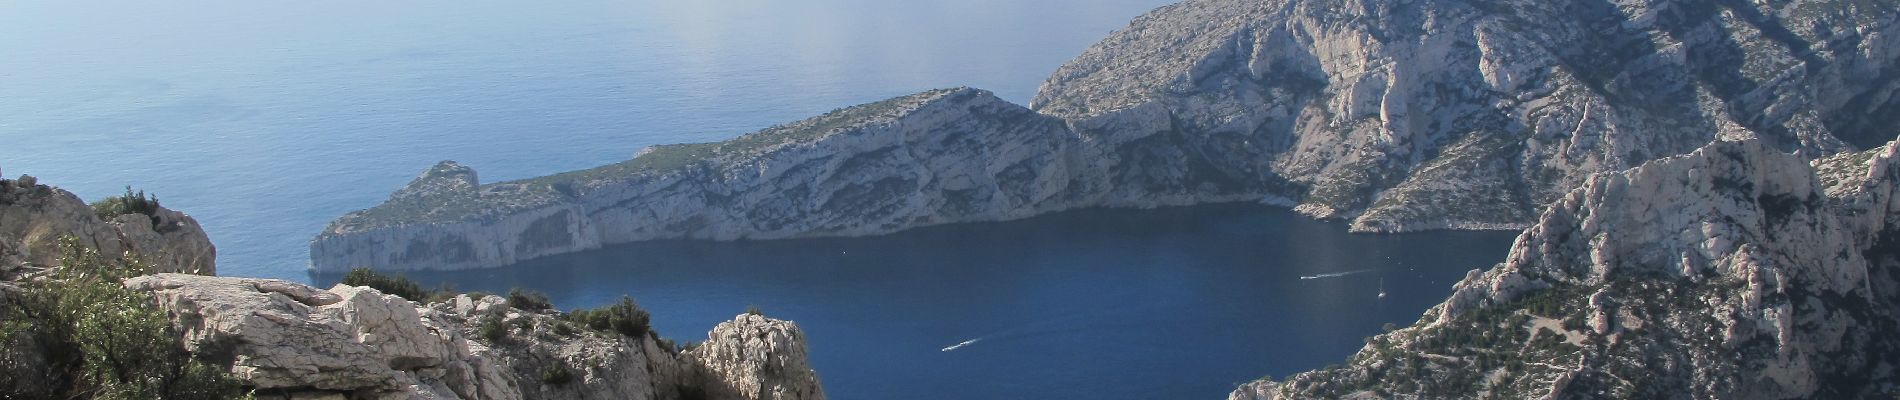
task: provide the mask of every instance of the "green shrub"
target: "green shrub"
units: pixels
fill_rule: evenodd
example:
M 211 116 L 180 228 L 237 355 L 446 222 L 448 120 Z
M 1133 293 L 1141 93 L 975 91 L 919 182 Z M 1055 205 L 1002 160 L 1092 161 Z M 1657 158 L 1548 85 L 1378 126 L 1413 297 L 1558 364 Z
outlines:
M 757 316 L 762 316 L 764 315 L 761 309 L 756 305 L 748 305 L 745 311 L 745 314 Z
M 142 214 L 152 218 L 153 223 L 157 223 L 156 215 L 160 205 L 156 196 L 149 196 L 142 190 L 135 192 L 127 185 L 124 196 L 109 197 L 94 203 L 91 206 L 96 216 L 102 219 L 109 220 L 122 215 L 133 214 Z
M 424 289 L 418 284 L 401 275 L 385 275 L 367 268 L 355 268 L 348 272 L 340 282 L 346 285 L 368 287 L 376 289 L 384 293 L 398 296 L 408 300 L 420 302 L 430 300 L 436 293 Z
M 571 382 L 574 378 L 573 373 L 565 364 L 556 363 L 542 369 L 541 374 L 541 379 L 543 383 L 551 385 L 563 385 Z
M 516 308 L 525 310 L 538 311 L 550 310 L 554 308 L 549 299 L 545 294 L 533 291 L 528 291 L 517 288 L 510 289 L 507 299 L 509 305 Z
M 584 325 L 591 329 L 599 331 L 616 332 L 631 338 L 638 338 L 651 334 L 650 321 L 650 313 L 640 308 L 632 298 L 623 296 L 619 301 L 613 304 L 590 310 L 583 309 L 575 310 L 564 316 L 567 320 Z
M 240 398 L 244 393 L 242 382 L 226 374 L 221 368 L 193 358 L 178 342 L 180 336 L 149 294 L 124 288 L 122 280 L 150 272 L 152 267 L 124 259 L 103 256 L 69 236 L 59 239 L 60 263 L 48 280 L 38 281 L 7 301 L 5 313 L 9 319 L 0 324 L 0 340 L 33 346 L 41 356 L 38 371 L 3 370 L 8 379 L 35 379 L 51 387 L 0 388 L 0 398 L 46 397 L 108 399 L 217 399 Z M 0 359 L 0 365 L 14 367 L 34 364 Z
M 526 316 L 522 316 L 509 320 L 508 323 L 514 330 L 525 331 L 532 331 L 535 323 L 533 319 Z
M 572 326 L 572 324 L 564 321 L 553 324 L 552 330 L 556 335 L 565 336 L 573 336 L 577 333 Z
M 500 316 L 496 315 L 490 315 L 482 319 L 478 329 L 478 334 L 492 344 L 499 344 L 504 342 L 508 337 L 510 328 L 508 324 L 504 322 Z

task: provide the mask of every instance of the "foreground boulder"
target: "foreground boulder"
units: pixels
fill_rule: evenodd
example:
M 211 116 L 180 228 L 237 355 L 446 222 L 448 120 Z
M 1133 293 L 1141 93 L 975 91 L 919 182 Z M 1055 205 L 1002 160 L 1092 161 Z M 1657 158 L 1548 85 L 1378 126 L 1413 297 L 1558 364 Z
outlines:
M 730 321 L 719 324 L 708 335 L 708 341 L 690 352 L 716 377 L 723 378 L 724 387 L 732 388 L 740 398 L 786 400 L 824 398 L 817 376 L 807 363 L 805 339 L 802 331 L 791 321 L 776 320 L 753 314 L 743 314 Z
M 1810 164 L 1758 141 L 1717 142 L 1684 156 L 1665 158 L 1622 173 L 1596 175 L 1549 207 L 1537 223 L 1520 236 L 1506 261 L 1486 271 L 1471 271 L 1446 301 L 1430 310 L 1416 325 L 1375 337 L 1342 368 L 1300 373 L 1281 381 L 1263 380 L 1240 387 L 1229 399 L 1370 398 L 1714 398 L 1729 399 L 1862 398 L 1894 392 L 1900 352 L 1900 271 L 1895 187 L 1900 182 L 1896 146 L 1832 157 Z
M 186 347 L 199 357 L 228 365 L 232 373 L 251 383 L 263 398 L 437 399 L 823 399 L 816 377 L 805 365 L 803 341 L 780 341 L 775 348 L 727 341 L 740 339 L 714 334 L 703 347 L 761 349 L 737 359 L 718 359 L 719 368 L 710 368 L 697 357 L 663 346 L 653 334 L 634 338 L 566 326 L 557 313 L 527 311 L 510 307 L 503 298 L 462 296 L 425 306 L 369 288 L 339 285 L 324 291 L 288 281 L 161 274 L 127 280 L 127 287 L 152 293 L 184 336 Z M 750 316 L 720 326 L 769 326 L 752 330 L 802 339 L 802 333 L 788 322 Z M 480 325 L 490 320 L 507 322 L 506 333 L 495 340 L 482 337 Z M 767 391 L 729 387 L 726 382 L 784 382 Z M 770 361 L 777 367 L 798 366 L 798 371 L 744 365 Z M 784 376 L 810 378 L 794 381 Z

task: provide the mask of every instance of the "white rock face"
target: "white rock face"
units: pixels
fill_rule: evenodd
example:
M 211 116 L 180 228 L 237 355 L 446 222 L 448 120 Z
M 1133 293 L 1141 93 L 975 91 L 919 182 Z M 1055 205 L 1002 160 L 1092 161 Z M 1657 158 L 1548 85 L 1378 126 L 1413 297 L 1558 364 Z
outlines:
M 1540 209 L 1593 175 L 1693 150 L 1716 139 L 1760 138 L 1777 150 L 1813 159 L 1886 142 L 1900 114 L 1900 40 L 1893 0 L 1865 3 L 1810 0 L 1726 4 L 1700 0 L 1613 3 L 1527 0 L 1398 1 L 1190 0 L 1144 15 L 1052 74 L 1029 110 L 972 89 L 940 90 L 859 106 L 720 143 L 656 146 L 623 163 L 524 181 L 480 185 L 471 169 L 441 164 L 381 205 L 341 217 L 311 243 L 312 267 L 320 271 L 484 268 L 623 242 L 675 238 L 728 240 L 881 234 L 933 224 L 1014 219 L 1080 207 L 1147 207 L 1258 200 L 1291 206 L 1313 217 L 1350 219 L 1355 231 L 1391 232 L 1436 229 L 1520 229 L 1534 222 Z
M 1416 1 L 1188 0 L 1143 16 L 1055 72 L 1032 104 L 1040 112 L 1071 119 L 1133 112 L 1168 118 L 1157 122 L 1189 143 L 1225 142 L 1256 156 L 1250 159 L 1211 159 L 1215 165 L 1248 165 L 1299 185 L 1305 192 L 1286 192 L 1310 215 L 1353 219 L 1353 229 L 1363 231 L 1520 227 L 1533 221 L 1534 211 L 1597 172 L 1624 170 L 1648 160 L 1685 153 L 1717 138 L 1762 137 L 1779 149 L 1814 156 L 1885 143 L 1900 106 L 1894 99 L 1900 44 L 1891 0 L 1859 5 L 1821 0 L 1732 3 L 1685 0 L 1610 2 L 1524 0 Z
M 696 348 L 692 354 L 703 362 L 712 375 L 726 377 L 725 385 L 737 391 L 740 397 L 750 399 L 787 400 L 821 400 L 825 398 L 816 373 L 806 364 L 805 341 L 801 330 L 792 322 L 768 319 L 758 315 L 741 314 L 732 321 L 722 323 L 709 332 L 707 342 Z
M 127 280 L 129 289 L 151 292 L 184 334 L 186 348 L 199 356 L 229 364 L 233 374 L 266 393 L 283 392 L 356 393 L 359 398 L 417 399 L 499 399 L 522 398 L 511 379 L 485 380 L 478 378 L 503 376 L 481 370 L 495 367 L 468 352 L 468 344 L 458 330 L 434 320 L 425 320 L 414 303 L 370 289 L 342 286 L 327 292 L 287 281 L 161 274 Z
M 56 246 L 59 237 L 71 235 L 79 239 L 82 244 L 99 250 L 103 254 L 122 254 L 128 252 L 153 264 L 159 272 L 174 272 L 212 275 L 216 273 L 216 249 L 195 219 L 181 212 L 160 208 L 154 216 L 135 214 L 122 215 L 109 221 L 101 220 L 85 202 L 70 192 L 50 186 L 27 184 L 25 180 L 0 180 L 0 242 L 8 243 L 0 248 L 0 263 L 12 265 L 19 260 L 44 267 L 57 266 L 58 252 Z
M 203 358 L 229 365 L 230 371 L 265 395 L 295 398 L 410 399 L 823 399 L 816 375 L 807 365 L 803 332 L 790 322 L 745 315 L 714 330 L 701 348 L 707 350 L 704 358 L 663 348 L 653 335 L 635 339 L 578 328 L 561 332 L 558 315 L 510 308 L 500 296 L 473 299 L 466 295 L 424 306 L 369 288 L 339 285 L 324 291 L 288 281 L 163 274 L 129 279 L 126 287 L 151 293 L 172 317 L 188 350 Z M 499 343 L 478 339 L 481 322 L 490 317 L 509 323 L 508 336 Z M 572 377 L 565 381 L 549 381 L 549 370 L 566 370 Z
M 1900 349 L 1900 250 L 1889 244 L 1900 230 L 1888 223 L 1900 217 L 1891 203 L 1900 174 L 1893 166 L 1895 145 L 1808 162 L 1759 141 L 1717 142 L 1686 155 L 1661 159 L 1625 172 L 1595 175 L 1553 204 L 1517 241 L 1506 261 L 1487 271 L 1474 271 L 1455 286 L 1454 293 L 1415 326 L 1373 338 L 1345 369 L 1300 373 L 1282 382 L 1262 381 L 1240 387 L 1230 399 L 1328 398 L 1376 392 L 1433 398 L 1501 396 L 1507 398 L 1599 396 L 1614 398 L 1859 398 L 1885 394 L 1898 377 L 1892 363 Z M 1562 326 L 1536 323 L 1540 319 L 1563 319 Z

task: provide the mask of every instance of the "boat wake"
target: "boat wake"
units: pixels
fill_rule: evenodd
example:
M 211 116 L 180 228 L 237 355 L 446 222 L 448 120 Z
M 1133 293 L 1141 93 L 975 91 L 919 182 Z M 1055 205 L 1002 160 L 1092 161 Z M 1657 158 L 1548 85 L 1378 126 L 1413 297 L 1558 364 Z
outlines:
M 954 351 L 959 349 L 979 342 L 983 338 L 979 337 L 961 342 L 955 345 L 950 346 L 942 349 L 941 351 L 946 352 Z
M 1366 269 L 1360 270 L 1342 272 L 1318 274 L 1319 275 L 1301 276 L 1300 279 L 1305 280 L 1321 279 L 1342 277 L 1362 273 L 1374 271 L 1370 269 Z

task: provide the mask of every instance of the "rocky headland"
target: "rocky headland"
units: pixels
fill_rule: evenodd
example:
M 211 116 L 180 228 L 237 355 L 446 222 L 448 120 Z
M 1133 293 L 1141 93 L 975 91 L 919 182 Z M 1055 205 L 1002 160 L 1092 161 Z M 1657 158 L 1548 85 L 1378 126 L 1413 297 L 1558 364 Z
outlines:
M 656 239 L 764 239 L 881 234 L 932 224 L 1013 219 L 1080 207 L 1147 207 L 1256 200 L 1289 206 L 1314 217 L 1349 220 L 1356 231 L 1391 232 L 1436 229 L 1522 229 L 1534 223 L 1543 209 L 1592 176 L 1691 151 L 1717 139 L 1757 139 L 1774 150 L 1810 160 L 1882 145 L 1900 118 L 1900 39 L 1895 2 L 1663 0 L 1636 2 L 1497 0 L 1419 1 L 1190 0 L 1145 14 L 1055 72 L 1028 108 L 975 89 L 938 90 L 844 109 L 717 143 L 656 146 L 623 163 L 533 179 L 483 184 L 468 167 L 446 162 L 432 168 L 382 204 L 341 217 L 311 242 L 312 269 L 333 272 L 358 267 L 399 270 L 486 268 L 611 244 Z

